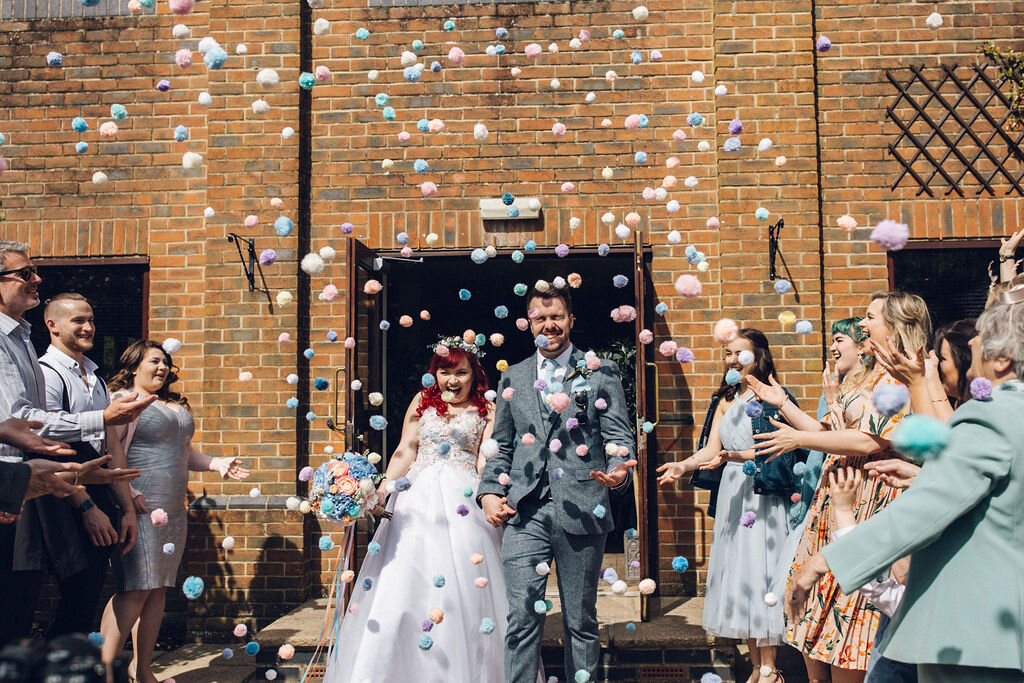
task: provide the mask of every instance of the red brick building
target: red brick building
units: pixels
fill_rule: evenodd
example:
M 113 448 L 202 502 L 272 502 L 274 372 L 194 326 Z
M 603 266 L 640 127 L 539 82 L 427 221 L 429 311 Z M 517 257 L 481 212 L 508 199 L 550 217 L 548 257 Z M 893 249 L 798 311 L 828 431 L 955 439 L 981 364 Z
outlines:
M 305 492 L 296 474 L 328 445 L 345 448 L 345 435 L 327 428 L 328 417 L 355 415 L 353 435 L 366 432 L 366 391 L 385 390 L 388 414 L 403 409 L 427 360 L 423 342 L 468 327 L 509 337 L 506 348 L 489 350 L 488 362 L 525 356 L 529 343 L 512 325 L 524 303 L 512 294 L 513 283 L 577 271 L 586 276 L 577 298 L 584 346 L 633 337 L 633 326 L 607 322 L 612 306 L 636 304 L 656 340 L 647 347 L 640 422 L 659 420 L 649 439 L 641 510 L 642 562 L 666 595 L 701 591 L 711 526 L 696 492 L 654 490 L 655 466 L 689 453 L 722 364 L 709 330 L 722 315 L 768 332 L 784 381 L 808 407 L 816 401 L 823 355 L 822 327 L 863 310 L 870 292 L 896 284 L 921 286 L 946 319 L 973 311 L 988 279 L 975 264 L 993 259 L 998 240 L 1023 224 L 1021 133 L 1007 116 L 1008 85 L 991 66 L 976 76 L 984 42 L 1019 51 L 1024 41 L 1024 7 L 1014 2 L 856 3 L 843 0 L 649 2 L 646 21 L 633 18 L 634 3 L 335 0 L 318 9 L 301 2 L 199 2 L 190 14 L 176 17 L 162 4 L 133 16 L 115 2 L 86 9 L 74 2 L 4 3 L 0 26 L 0 127 L 10 168 L 0 179 L 4 239 L 25 239 L 46 271 L 50 295 L 81 282 L 115 302 L 98 324 L 119 331 L 103 350 L 108 363 L 132 335 L 181 338 L 182 387 L 196 410 L 198 447 L 209 454 L 244 456 L 256 474 L 245 484 L 196 475 L 186 572 L 207 579 L 207 599 L 188 608 L 191 632 L 218 632 L 240 615 L 263 623 L 324 589 L 329 559 L 317 548 L 318 522 L 284 508 L 285 497 Z M 610 274 L 623 273 L 636 285 L 633 240 L 613 233 L 629 212 L 637 212 L 648 282 L 640 305 L 632 288 L 613 289 Z M 479 201 L 507 193 L 541 202 L 538 218 L 483 220 Z M 870 227 L 886 217 L 910 224 L 912 243 L 892 260 L 868 239 Z M 345 255 L 359 251 L 386 285 L 382 295 L 365 296 Z M 244 274 L 247 239 L 278 254 L 251 290 Z M 770 276 L 769 228 L 781 218 L 776 275 L 791 279 L 799 296 L 775 294 Z M 207 69 L 196 46 L 209 36 L 229 53 L 223 69 Z M 298 268 L 301 257 L 326 245 L 339 255 L 311 277 Z M 685 366 L 656 352 L 667 338 L 693 349 L 697 360 Z M 128 109 L 115 139 L 97 135 L 115 103 Z M 699 276 L 701 296 L 684 300 L 672 286 L 681 273 Z M 814 333 L 800 337 L 778 321 L 783 310 L 813 323 Z M 307 91 L 299 86 L 299 75 L 325 65 L 333 74 Z M 699 273 L 685 258 L 688 244 L 705 253 L 711 269 Z M 426 66 L 416 83 L 404 78 L 404 51 Z M 508 255 L 529 240 L 538 245 L 517 272 Z M 670 184 L 668 174 L 679 180 L 663 200 L 645 201 L 642 190 Z M 469 251 L 491 244 L 500 254 L 481 266 L 470 261 Z M 328 331 L 360 338 L 353 354 L 327 339 Z M 733 118 L 743 124 L 739 151 L 725 151 Z M 669 565 L 674 554 L 686 555 L 695 570 L 679 577 Z M 256 80 L 260 69 L 276 69 L 281 83 L 266 89 Z M 294 222 L 294 232 L 279 238 L 273 223 L 281 215 Z M 850 235 L 836 226 L 839 216 L 852 215 L 860 227 Z M 409 234 L 413 260 L 401 258 L 400 232 Z M 174 54 L 188 48 L 196 64 L 181 69 Z M 377 94 L 385 93 L 396 117 L 386 121 Z M 201 167 L 182 168 L 185 152 L 201 154 Z M 419 131 L 420 119 L 443 121 L 439 132 Z M 369 334 L 378 318 L 394 322 L 388 332 Z M 647 126 L 627 130 L 625 118 L 647 116 Z M 330 283 L 341 292 L 332 302 L 317 296 Z M 46 66 L 49 51 L 63 53 L 63 67 Z M 468 55 L 460 66 L 447 58 L 452 46 Z M 614 245 L 608 261 L 595 256 L 600 243 Z M 545 48 L 536 60 L 523 52 L 530 42 Z M 354 377 L 367 383 L 360 393 L 344 390 Z M 934 29 L 925 20 L 937 8 L 944 22 Z M 190 27 L 190 38 L 174 38 L 177 22 Z M 287 307 L 274 301 L 280 290 L 295 295 Z M 435 182 L 437 196 L 424 197 L 420 183 Z M 311 388 L 316 376 L 331 381 L 327 392 Z M 512 311 L 505 320 L 491 313 L 499 302 Z M 815 51 L 818 36 L 830 38 L 831 50 Z M 71 127 L 78 115 L 90 124 L 83 134 Z M 484 141 L 472 134 L 478 122 L 490 129 Z M 230 552 L 219 545 L 228 534 L 238 541 Z M 187 127 L 188 140 L 174 141 L 177 126 Z M 564 260 L 554 254 L 558 244 L 571 246 Z M 582 28 L 592 37 L 573 48 Z

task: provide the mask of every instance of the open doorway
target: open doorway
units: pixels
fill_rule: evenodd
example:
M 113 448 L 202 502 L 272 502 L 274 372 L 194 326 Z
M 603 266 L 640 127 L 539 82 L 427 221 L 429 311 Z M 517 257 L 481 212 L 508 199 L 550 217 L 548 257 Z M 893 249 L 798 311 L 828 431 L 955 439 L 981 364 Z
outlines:
M 642 236 L 634 243 L 599 256 L 596 248 L 576 248 L 568 258 L 559 258 L 551 249 L 530 252 L 520 264 L 512 261 L 510 249 L 479 265 L 471 261 L 469 251 L 430 251 L 417 253 L 415 258 L 403 258 L 393 252 L 374 252 L 355 240 L 349 244 L 349 289 L 352 294 L 348 324 L 358 342 L 346 364 L 346 380 L 361 379 L 363 390 L 347 394 L 346 424 L 350 449 L 375 449 L 386 458 L 399 440 L 404 413 L 431 358 L 428 346 L 443 336 L 463 333 L 467 328 L 490 337 L 495 332 L 505 336 L 503 346 L 486 345 L 483 363 L 492 386 L 496 386 L 500 373 L 495 366 L 500 359 L 515 364 L 536 352 L 531 335 L 516 328 L 516 319 L 526 315 L 526 299 L 514 293 L 515 284 L 530 286 L 538 279 L 549 280 L 575 273 L 582 277 L 582 286 L 572 292 L 575 319 L 571 338 L 575 346 L 614 360 L 619 367 L 640 461 L 632 488 L 613 497 L 610 511 L 616 525 L 606 544 L 604 564 L 632 583 L 649 574 L 648 529 L 646 505 L 647 477 L 647 440 L 641 426 L 647 420 L 648 378 L 653 369 L 637 339 L 638 331 L 651 323 L 654 303 L 648 300 L 650 250 L 642 248 Z M 367 414 L 383 410 L 389 426 L 381 432 L 366 429 Z M 624 304 L 637 308 L 636 321 L 614 322 L 611 311 Z M 382 392 L 385 405 L 372 409 L 366 402 L 367 392 Z M 384 285 L 379 294 L 364 295 L 364 283 L 371 278 Z M 406 315 L 414 322 L 405 328 L 399 322 Z M 495 313 L 499 306 L 508 309 L 504 318 Z M 420 319 L 422 310 L 429 311 L 429 320 Z M 386 331 L 380 331 L 381 321 L 387 321 Z M 610 586 L 602 583 L 600 588 L 610 593 Z M 646 612 L 638 598 L 641 616 Z

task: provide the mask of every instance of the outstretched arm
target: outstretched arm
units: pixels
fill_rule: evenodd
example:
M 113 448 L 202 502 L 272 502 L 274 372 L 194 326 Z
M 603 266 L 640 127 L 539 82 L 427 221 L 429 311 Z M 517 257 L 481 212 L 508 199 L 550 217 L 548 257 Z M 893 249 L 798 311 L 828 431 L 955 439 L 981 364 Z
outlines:
M 418 391 L 411 401 L 404 418 L 402 431 L 399 443 L 389 459 L 384 478 L 378 485 L 378 495 L 382 502 L 387 496 L 386 485 L 388 481 L 395 481 L 406 475 L 415 459 L 418 451 L 418 436 L 419 416 L 417 412 L 422 400 L 421 395 Z
M 486 463 L 481 474 L 481 479 L 477 493 L 477 502 L 481 504 L 481 498 L 485 495 L 492 494 L 499 497 L 504 497 L 506 491 L 504 486 L 499 483 L 498 478 L 501 473 L 507 473 L 511 470 L 516 434 L 515 425 L 510 402 L 505 400 L 502 395 L 503 391 L 511 386 L 511 380 L 508 373 L 504 373 L 498 383 L 499 390 L 495 405 L 495 414 L 491 438 L 497 441 L 499 448 L 498 454 Z
M 675 462 L 665 463 L 656 469 L 660 474 L 657 484 L 662 485 L 673 483 L 683 477 L 686 473 L 700 468 L 717 460 L 722 452 L 722 445 L 719 431 L 721 420 L 728 406 L 725 401 L 720 401 L 712 418 L 712 423 L 705 446 L 684 460 Z
M 602 360 L 598 376 L 602 377 L 607 408 L 598 412 L 598 420 L 601 437 L 604 444 L 612 443 L 627 450 L 626 458 L 620 455 L 607 456 L 605 471 L 591 471 L 591 477 L 600 483 L 611 488 L 625 487 L 629 481 L 629 469 L 636 465 L 634 439 L 626 408 L 626 402 L 618 368 L 614 361 Z

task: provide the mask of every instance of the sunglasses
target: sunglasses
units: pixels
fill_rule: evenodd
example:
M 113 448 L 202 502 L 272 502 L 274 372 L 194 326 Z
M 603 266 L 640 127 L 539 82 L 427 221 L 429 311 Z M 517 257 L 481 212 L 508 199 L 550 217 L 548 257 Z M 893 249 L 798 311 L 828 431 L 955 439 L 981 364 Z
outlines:
M 574 416 L 580 426 L 586 425 L 588 422 L 586 407 L 587 407 L 587 397 L 585 393 L 579 393 L 574 395 L 574 401 L 578 409 Z
M 22 268 L 0 271 L 0 276 L 4 276 L 13 275 L 25 282 L 29 282 L 33 276 L 37 274 L 38 269 L 37 266 L 31 265 Z

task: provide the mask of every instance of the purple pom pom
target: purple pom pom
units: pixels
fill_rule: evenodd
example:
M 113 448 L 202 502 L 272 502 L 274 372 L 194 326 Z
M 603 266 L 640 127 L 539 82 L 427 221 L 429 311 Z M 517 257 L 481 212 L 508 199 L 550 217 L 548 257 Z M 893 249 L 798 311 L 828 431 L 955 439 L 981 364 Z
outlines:
M 677 362 L 684 363 L 691 363 L 694 359 L 694 355 L 692 351 L 688 348 L 684 347 L 677 348 L 676 355 Z
M 421 629 L 425 632 L 431 631 L 435 623 L 429 619 L 424 619 L 421 625 Z
M 303 467 L 298 476 L 299 480 L 304 482 L 308 481 L 312 478 L 314 473 L 314 469 L 309 466 Z
M 262 265 L 273 265 L 276 261 L 277 255 L 275 250 L 271 249 L 266 249 L 260 252 L 259 259 L 259 263 Z
M 742 526 L 749 528 L 753 526 L 756 520 L 756 514 L 752 511 L 746 511 L 741 515 L 740 522 Z
M 568 256 L 570 249 L 568 245 L 564 244 L 559 244 L 555 249 L 555 253 L 557 257 L 563 258 Z
M 734 118 L 729 124 L 728 129 L 730 134 L 735 135 L 740 134 L 743 130 L 743 124 L 738 118 Z
M 537 379 L 533 385 L 535 390 L 540 391 L 544 391 L 547 386 L 547 382 L 542 379 Z
M 873 393 L 873 401 L 876 408 L 883 415 L 887 417 L 893 417 L 903 410 L 909 400 L 909 392 L 907 388 L 900 384 L 878 386 Z
M 890 251 L 895 251 L 903 249 L 909 238 L 909 227 L 905 224 L 890 220 L 883 220 L 874 228 L 871 234 L 871 240 L 883 248 Z
M 761 416 L 763 412 L 763 409 L 760 403 L 756 401 L 751 401 L 746 404 L 744 410 L 746 415 L 751 418 L 756 418 Z
M 973 398 L 980 401 L 987 401 L 991 400 L 993 387 L 990 381 L 983 377 L 978 377 L 970 382 L 970 392 Z
M 348 235 L 353 233 L 354 229 L 354 225 L 350 223 L 346 222 L 341 225 L 341 230 L 342 234 Z
M 162 92 L 167 92 L 170 88 L 170 84 L 169 80 L 163 79 L 157 82 L 157 89 Z
M 579 426 L 579 422 L 577 418 L 573 417 L 574 418 L 569 418 L 566 422 L 565 426 L 567 430 L 571 430 L 575 429 Z
M 820 52 L 826 52 L 830 49 L 832 45 L 831 40 L 826 36 L 822 35 L 817 38 L 816 44 L 816 49 Z
M 465 505 L 459 505 L 456 510 L 457 514 L 463 517 L 469 515 L 469 508 Z

